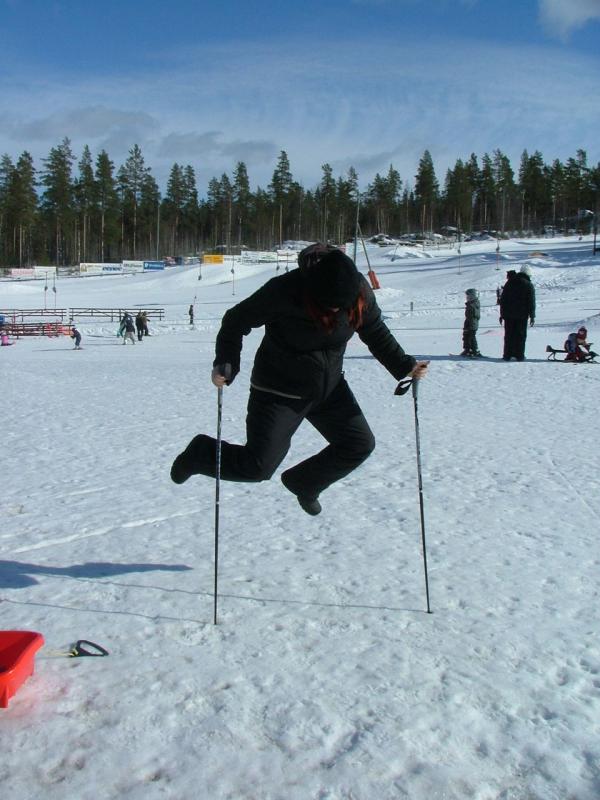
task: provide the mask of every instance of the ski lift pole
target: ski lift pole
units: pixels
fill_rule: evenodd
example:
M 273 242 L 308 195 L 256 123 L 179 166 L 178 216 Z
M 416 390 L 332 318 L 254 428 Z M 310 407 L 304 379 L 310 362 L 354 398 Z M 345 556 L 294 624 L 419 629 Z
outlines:
M 359 218 L 360 208 L 360 193 L 357 186 L 357 200 L 356 213 L 355 234 L 354 238 L 353 259 L 354 263 L 356 264 L 358 245 Z
M 368 270 L 371 273 L 371 267 L 369 258 L 365 243 L 360 226 L 357 219 L 357 230 L 360 236 L 364 254 L 367 262 Z
M 418 391 L 419 379 L 412 379 L 412 389 L 415 423 L 416 452 L 418 480 L 419 498 L 421 529 L 422 547 L 427 609 L 427 613 L 431 614 L 429 588 L 426 547 L 425 530 L 424 505 L 421 463 L 420 446 L 420 438 L 418 414 Z

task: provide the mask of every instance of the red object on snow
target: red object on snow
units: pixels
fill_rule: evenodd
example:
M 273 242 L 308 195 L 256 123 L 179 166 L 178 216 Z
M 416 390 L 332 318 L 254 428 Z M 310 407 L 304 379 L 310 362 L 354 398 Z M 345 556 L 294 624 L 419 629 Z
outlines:
M 35 653 L 45 644 L 42 634 L 30 631 L 0 631 L 0 708 L 7 708 L 10 699 L 17 691 L 22 684 L 34 671 L 34 661 Z

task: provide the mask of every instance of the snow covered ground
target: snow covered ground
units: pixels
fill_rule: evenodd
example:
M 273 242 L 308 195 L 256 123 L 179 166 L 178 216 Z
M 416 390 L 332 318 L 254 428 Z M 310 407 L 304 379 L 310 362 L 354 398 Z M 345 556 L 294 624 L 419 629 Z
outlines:
M 218 626 L 212 624 L 214 482 L 201 477 L 177 487 L 168 479 L 171 462 L 193 434 L 216 428 L 216 391 L 209 381 L 215 335 L 223 312 L 275 273 L 271 265 L 235 280 L 219 267 L 173 269 L 164 274 L 59 280 L 57 306 L 165 306 L 168 316 L 143 343 L 123 347 L 113 325 L 81 323 L 84 350 L 75 353 L 69 338 L 21 340 L 0 352 L 3 403 L 0 517 L 0 628 L 40 630 L 46 640 L 32 676 L 0 714 L 0 787 L 6 800 L 176 799 L 181 800 L 596 800 L 600 795 L 600 724 L 598 398 L 600 367 L 546 362 L 545 344 L 557 346 L 583 321 L 600 345 L 600 261 L 587 238 L 545 240 L 475 243 L 427 254 L 373 247 L 368 251 L 383 288 L 377 294 L 390 327 L 408 352 L 433 362 L 418 396 L 432 614 L 425 613 L 412 398 L 393 396 L 395 382 L 355 337 L 347 348 L 346 375 L 378 439 L 376 451 L 363 467 L 322 495 L 323 514 L 307 517 L 277 478 L 260 485 L 222 484 Z M 504 363 L 495 294 L 507 269 L 530 264 L 538 300 L 537 322 L 528 334 L 526 363 Z M 245 342 L 241 374 L 224 393 L 223 437 L 242 441 L 250 367 L 259 332 Z M 467 362 L 453 355 L 460 352 L 465 288 L 479 289 L 483 308 L 478 343 L 487 360 Z M 0 283 L 0 307 L 41 307 L 43 283 Z M 317 433 L 307 424 L 299 430 L 282 470 L 322 446 Z M 110 651 L 109 658 L 61 658 L 77 639 L 94 640 Z M 195 297 L 196 326 L 188 325 L 187 308 Z

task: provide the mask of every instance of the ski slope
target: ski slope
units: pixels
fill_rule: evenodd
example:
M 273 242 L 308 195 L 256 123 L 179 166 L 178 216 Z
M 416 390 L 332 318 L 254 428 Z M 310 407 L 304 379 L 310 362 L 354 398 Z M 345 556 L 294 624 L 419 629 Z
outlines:
M 114 324 L 81 322 L 83 351 L 75 352 L 69 338 L 21 340 L 0 352 L 0 371 L 4 404 L 0 512 L 0 629 L 39 630 L 47 642 L 36 658 L 36 671 L 0 714 L 0 787 L 10 800 L 155 800 L 405 800 L 594 800 L 600 796 L 600 721 L 598 414 L 599 366 L 547 363 L 545 345 L 559 346 L 583 322 L 600 346 L 600 258 L 592 255 L 591 239 L 554 239 L 481 243 L 427 253 L 370 247 L 368 257 L 382 284 L 377 296 L 390 327 L 407 352 L 432 362 L 419 393 L 419 414 L 432 615 L 425 613 L 412 398 L 394 396 L 395 381 L 355 337 L 347 347 L 346 376 L 378 440 L 375 452 L 361 468 L 322 495 L 323 514 L 309 518 L 279 482 L 279 472 L 323 446 L 319 435 L 305 422 L 275 478 L 265 484 L 221 484 L 219 625 L 212 625 L 214 482 L 201 477 L 177 487 L 168 480 L 171 461 L 195 433 L 216 429 L 216 391 L 210 382 L 215 337 L 224 311 L 276 273 L 270 264 L 233 276 L 220 266 L 179 268 L 160 274 L 59 280 L 57 306 L 165 307 L 167 316 L 141 344 L 122 346 Z M 524 363 L 504 363 L 495 294 L 507 271 L 531 265 L 538 308 Z M 244 342 L 241 373 L 224 392 L 223 438 L 243 442 L 249 374 L 260 331 Z M 480 291 L 482 315 L 478 339 L 485 361 L 460 360 L 464 291 L 471 286 Z M 43 302 L 43 282 L 0 283 L 0 307 L 39 307 Z M 111 652 L 108 658 L 61 657 L 78 638 L 95 641 Z M 195 326 L 190 328 L 186 311 L 195 302 Z

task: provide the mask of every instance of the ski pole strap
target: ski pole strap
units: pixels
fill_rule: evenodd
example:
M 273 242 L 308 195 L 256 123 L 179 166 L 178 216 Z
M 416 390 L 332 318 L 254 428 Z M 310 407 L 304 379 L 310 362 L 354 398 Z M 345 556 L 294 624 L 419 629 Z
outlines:
M 101 646 L 93 642 L 86 640 L 78 640 L 71 650 L 69 654 L 70 657 L 101 657 L 108 656 L 109 652 Z
M 413 383 L 413 379 L 412 378 L 406 379 L 399 382 L 395 390 L 394 395 L 401 396 L 407 393 L 411 387 Z

